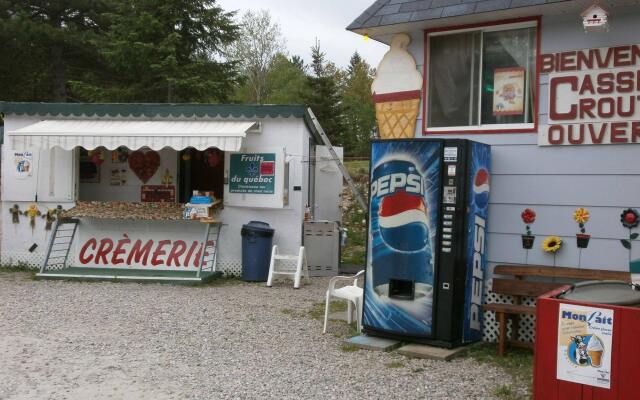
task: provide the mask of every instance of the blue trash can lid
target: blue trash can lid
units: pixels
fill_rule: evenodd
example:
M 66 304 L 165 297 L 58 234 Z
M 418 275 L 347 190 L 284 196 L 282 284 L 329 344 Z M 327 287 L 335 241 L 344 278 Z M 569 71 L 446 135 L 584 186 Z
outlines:
M 251 221 L 247 224 L 243 224 L 241 232 L 243 235 L 249 231 L 259 233 L 272 235 L 275 230 L 271 228 L 269 224 L 261 221 Z

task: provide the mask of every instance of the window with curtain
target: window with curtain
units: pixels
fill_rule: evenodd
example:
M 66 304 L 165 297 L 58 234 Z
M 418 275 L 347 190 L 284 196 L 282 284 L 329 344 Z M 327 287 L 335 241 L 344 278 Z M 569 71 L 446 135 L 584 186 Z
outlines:
M 526 27 L 511 29 L 504 29 L 494 26 L 481 29 L 459 32 L 433 34 L 428 36 L 429 54 L 428 52 L 427 128 L 483 128 L 490 129 L 498 125 L 525 126 L 534 122 L 534 108 L 536 93 L 536 27 Z

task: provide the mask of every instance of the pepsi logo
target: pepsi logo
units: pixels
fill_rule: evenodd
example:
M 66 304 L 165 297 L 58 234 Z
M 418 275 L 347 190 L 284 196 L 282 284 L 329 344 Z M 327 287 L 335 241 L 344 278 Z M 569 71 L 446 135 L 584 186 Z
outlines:
M 429 241 L 429 234 L 427 210 L 424 200 L 422 196 L 409 193 L 403 190 L 399 190 L 382 198 L 378 213 L 378 222 L 380 234 L 383 240 L 388 246 L 397 251 L 411 252 L 423 250 Z
M 476 173 L 473 184 L 473 188 L 474 202 L 478 208 L 483 209 L 487 207 L 489 201 L 490 183 L 490 176 L 488 171 L 484 168 L 480 168 Z

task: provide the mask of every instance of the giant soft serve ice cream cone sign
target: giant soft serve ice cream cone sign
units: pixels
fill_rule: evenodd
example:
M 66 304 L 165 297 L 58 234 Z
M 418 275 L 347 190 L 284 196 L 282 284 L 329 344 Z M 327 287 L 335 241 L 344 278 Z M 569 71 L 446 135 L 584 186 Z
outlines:
M 401 33 L 394 36 L 391 42 L 390 49 L 384 56 L 378 67 L 372 86 L 373 99 L 375 104 L 376 116 L 380 137 L 384 139 L 407 138 L 414 137 L 416 123 L 419 111 L 422 83 L 422 76 L 416 67 L 415 61 L 411 54 L 407 51 L 407 47 L 411 40 L 408 34 Z

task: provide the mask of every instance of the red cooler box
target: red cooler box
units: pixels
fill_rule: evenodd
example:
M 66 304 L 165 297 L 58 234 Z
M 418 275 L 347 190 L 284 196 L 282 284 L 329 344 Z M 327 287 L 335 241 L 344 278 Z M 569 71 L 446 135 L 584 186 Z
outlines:
M 635 290 L 627 283 L 614 281 L 583 282 L 574 286 L 566 286 L 542 296 L 537 301 L 536 335 L 534 369 L 534 399 L 539 400 L 563 400 L 640 399 L 640 291 Z

